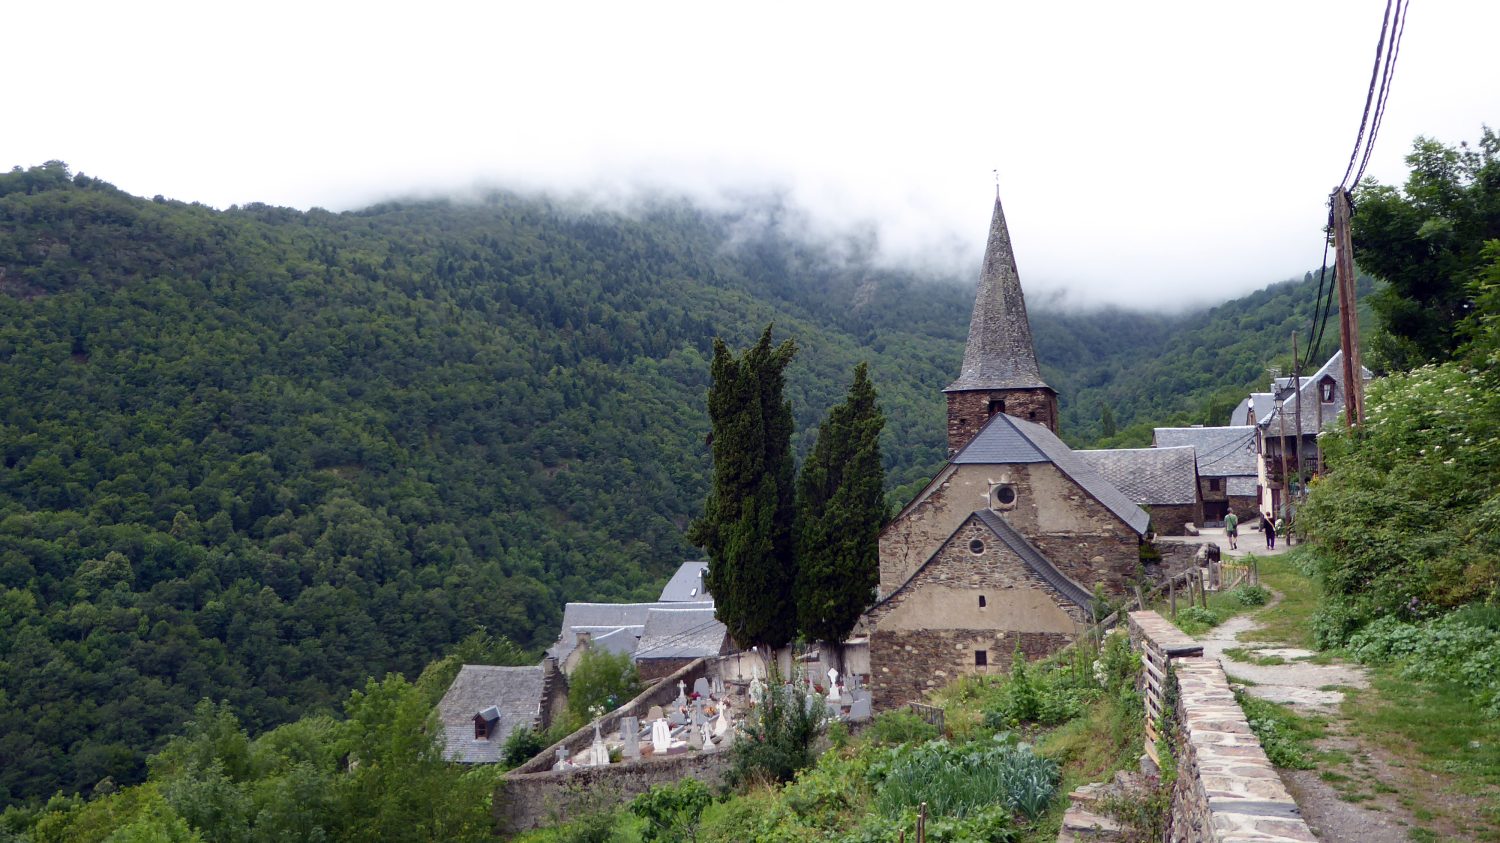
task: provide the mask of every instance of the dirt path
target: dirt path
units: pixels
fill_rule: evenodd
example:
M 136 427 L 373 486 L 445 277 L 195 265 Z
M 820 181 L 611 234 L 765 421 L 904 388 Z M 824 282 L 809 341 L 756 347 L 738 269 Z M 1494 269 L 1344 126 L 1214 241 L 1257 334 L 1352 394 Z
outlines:
M 1396 792 L 1407 778 L 1392 766 L 1389 755 L 1368 746 L 1350 734 L 1338 710 L 1345 696 L 1341 688 L 1367 688 L 1369 683 L 1363 668 L 1336 662 L 1323 664 L 1310 661 L 1316 654 L 1311 651 L 1253 641 L 1257 623 L 1252 616 L 1239 615 L 1199 637 L 1206 656 L 1219 658 L 1229 676 L 1247 682 L 1247 694 L 1287 705 L 1301 715 L 1325 719 L 1326 734 L 1315 742 L 1316 748 L 1337 758 L 1349 757 L 1350 774 L 1362 777 L 1361 784 L 1382 795 Z M 1332 782 L 1351 781 L 1353 777 L 1330 770 L 1278 770 L 1312 830 L 1325 840 L 1364 843 L 1401 843 L 1412 839 L 1406 830 L 1415 820 L 1393 797 L 1356 802 L 1346 798 Z M 1277 594 L 1270 606 L 1282 600 Z

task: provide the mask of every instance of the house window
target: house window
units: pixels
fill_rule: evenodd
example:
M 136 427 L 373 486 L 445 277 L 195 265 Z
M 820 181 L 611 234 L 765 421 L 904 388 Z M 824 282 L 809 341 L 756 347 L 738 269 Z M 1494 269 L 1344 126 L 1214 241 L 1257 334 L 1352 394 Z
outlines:
M 1005 401 L 1002 399 L 990 399 L 988 403 L 987 414 L 991 416 L 1005 412 Z
M 483 718 L 477 715 L 474 719 L 474 738 L 477 740 L 487 740 L 489 737 L 489 723 Z
M 969 544 L 969 548 L 970 552 L 976 555 L 980 555 L 984 553 L 985 549 L 985 545 L 983 541 L 979 539 L 974 539 Z
M 1319 382 L 1320 397 L 1321 403 L 1330 403 L 1334 401 L 1335 381 L 1331 376 L 1326 376 Z
M 979 649 L 974 651 L 974 660 L 975 666 L 980 667 L 987 666 L 987 650 Z
M 978 606 L 982 609 L 986 608 L 987 604 L 987 600 L 985 595 L 978 595 Z
M 1221 490 L 1221 480 L 1216 478 L 1212 478 L 1208 480 L 1208 489 L 1212 492 L 1216 492 Z

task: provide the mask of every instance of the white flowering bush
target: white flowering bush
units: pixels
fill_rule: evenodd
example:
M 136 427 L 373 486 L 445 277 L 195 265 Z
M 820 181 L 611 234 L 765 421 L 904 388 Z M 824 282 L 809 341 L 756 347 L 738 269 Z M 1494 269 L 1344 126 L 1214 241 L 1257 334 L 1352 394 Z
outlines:
M 1323 645 L 1341 645 L 1365 623 L 1387 616 L 1413 623 L 1438 616 L 1459 605 L 1500 600 L 1500 345 L 1496 335 L 1500 327 L 1487 310 L 1500 305 L 1493 282 L 1500 279 L 1500 242 L 1490 252 L 1496 261 L 1476 287 L 1476 308 L 1465 352 L 1451 362 L 1378 379 L 1367 387 L 1366 424 L 1352 435 L 1341 429 L 1322 436 L 1329 476 L 1315 483 L 1298 523 L 1316 540 L 1314 569 L 1325 587 L 1327 601 L 1315 623 L 1315 634 Z

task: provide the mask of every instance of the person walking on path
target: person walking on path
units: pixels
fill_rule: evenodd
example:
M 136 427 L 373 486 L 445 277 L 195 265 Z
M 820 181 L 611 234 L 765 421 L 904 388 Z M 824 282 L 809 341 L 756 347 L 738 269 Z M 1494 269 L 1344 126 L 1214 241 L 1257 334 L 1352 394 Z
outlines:
M 1275 549 L 1276 535 L 1273 523 L 1266 514 L 1261 513 L 1260 520 L 1260 527 L 1264 534 L 1267 549 Z
M 1237 517 L 1233 512 L 1229 512 L 1224 519 L 1224 528 L 1230 549 L 1237 549 L 1237 531 L 1238 521 Z

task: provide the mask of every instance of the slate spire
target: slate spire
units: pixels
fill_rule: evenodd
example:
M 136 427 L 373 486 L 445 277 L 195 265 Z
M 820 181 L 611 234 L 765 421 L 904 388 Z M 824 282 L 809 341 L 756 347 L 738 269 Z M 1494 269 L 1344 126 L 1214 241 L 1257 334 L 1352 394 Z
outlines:
M 981 276 L 960 376 L 943 391 L 948 392 L 978 390 L 1050 388 L 1042 379 L 1039 371 L 1022 290 L 1002 206 L 997 192 Z

